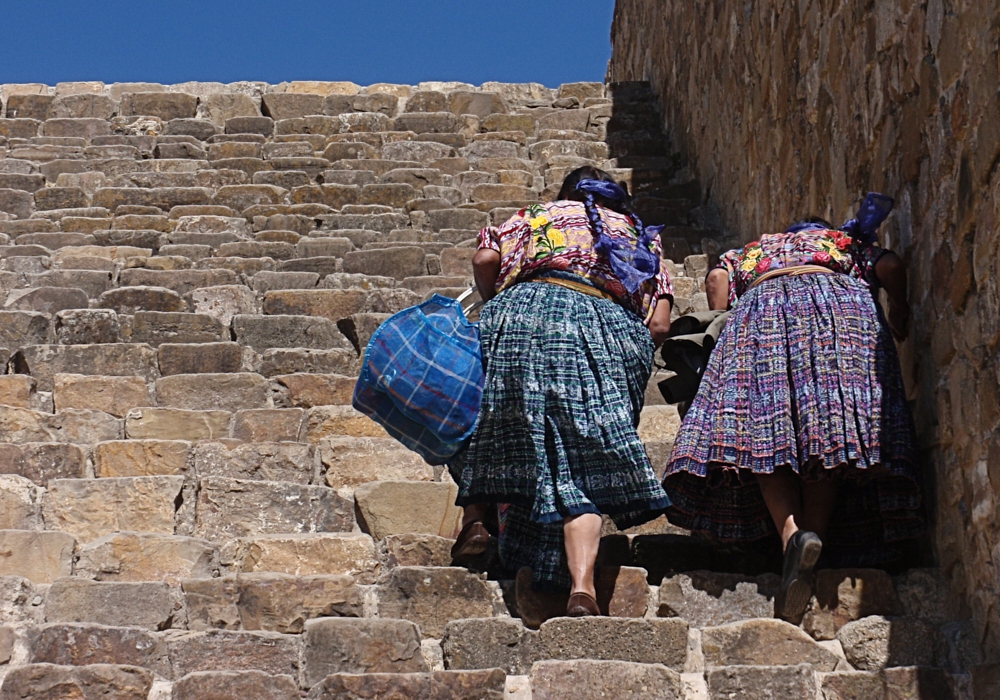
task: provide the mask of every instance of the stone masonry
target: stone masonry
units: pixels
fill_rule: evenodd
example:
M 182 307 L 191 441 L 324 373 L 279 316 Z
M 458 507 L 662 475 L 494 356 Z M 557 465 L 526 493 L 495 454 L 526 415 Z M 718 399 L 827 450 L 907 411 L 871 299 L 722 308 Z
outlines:
M 679 313 L 706 308 L 702 281 L 711 257 L 729 243 L 711 224 L 698 179 L 664 137 L 661 110 L 649 83 L 631 82 L 562 85 L 434 83 L 360 86 L 345 82 L 0 85 L 0 688 L 0 700 L 35 698 L 134 700 L 345 698 L 748 698 L 968 698 L 998 681 L 979 656 L 976 631 L 952 601 L 939 569 L 824 571 L 809 611 L 798 626 L 773 620 L 774 562 L 699 541 L 661 520 L 623 534 L 609 523 L 601 544 L 599 590 L 606 617 L 578 621 L 552 616 L 566 601 L 533 595 L 489 554 L 469 569 L 452 567 L 448 555 L 459 514 L 447 473 L 422 462 L 349 406 L 362 352 L 374 329 L 389 315 L 437 293 L 455 296 L 469 286 L 476 233 L 528 203 L 553 197 L 567 171 L 587 163 L 609 169 L 629 185 L 644 221 L 661 224 Z M 679 420 L 651 385 L 639 430 L 657 469 L 663 470 Z
M 896 249 L 909 264 L 913 331 L 901 348 L 905 376 L 926 458 L 935 556 L 950 583 L 962 616 L 970 616 L 989 661 L 1000 662 L 1000 497 L 1000 382 L 997 350 L 1000 339 L 1000 256 L 1000 176 L 996 173 L 1000 144 L 997 4 L 958 0 L 845 3 L 824 0 L 692 3 L 621 0 L 617 3 L 609 77 L 614 80 L 649 80 L 663 104 L 666 130 L 711 196 L 711 204 L 723 226 L 744 242 L 811 212 L 839 222 L 849 217 L 867 189 L 894 196 L 897 210 L 882 229 L 883 244 Z

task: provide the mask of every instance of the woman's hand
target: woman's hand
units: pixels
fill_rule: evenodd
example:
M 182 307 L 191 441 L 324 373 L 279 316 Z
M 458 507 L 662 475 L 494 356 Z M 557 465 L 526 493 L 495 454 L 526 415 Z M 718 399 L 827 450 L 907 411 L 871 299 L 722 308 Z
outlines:
M 655 347 L 658 348 L 663 344 L 669 335 L 672 304 L 670 298 L 660 298 L 652 316 L 647 324 Z
M 904 342 L 908 337 L 910 314 L 908 306 L 904 304 L 898 304 L 890 302 L 890 307 L 887 319 L 890 329 L 897 342 Z

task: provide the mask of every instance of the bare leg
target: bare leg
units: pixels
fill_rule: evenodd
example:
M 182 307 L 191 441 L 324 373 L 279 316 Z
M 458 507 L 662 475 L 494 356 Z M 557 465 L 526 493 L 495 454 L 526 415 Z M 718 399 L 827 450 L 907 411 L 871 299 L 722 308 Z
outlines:
M 762 495 L 782 540 L 783 551 L 793 534 L 799 530 L 799 526 L 803 521 L 802 479 L 789 467 L 783 466 L 775 469 L 772 474 L 758 474 L 757 479 Z
M 800 522 L 802 529 L 814 532 L 824 541 L 835 504 L 837 488 L 836 482 L 831 479 L 821 479 L 823 480 L 803 482 L 801 486 L 802 491 L 802 518 Z
M 589 513 L 568 518 L 564 522 L 565 547 L 568 566 L 572 579 L 572 593 L 585 593 L 596 599 L 594 577 L 595 565 L 600 543 L 602 520 L 600 515 Z

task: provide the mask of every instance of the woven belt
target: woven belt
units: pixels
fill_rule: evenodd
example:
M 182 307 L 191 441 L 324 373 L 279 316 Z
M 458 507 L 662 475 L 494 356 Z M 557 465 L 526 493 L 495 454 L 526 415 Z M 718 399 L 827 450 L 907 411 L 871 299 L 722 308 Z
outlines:
M 547 283 L 559 286 L 592 296 L 603 298 L 618 303 L 620 303 L 616 297 L 608 293 L 586 284 L 560 278 L 550 277 L 534 278 L 528 281 L 534 282 Z
M 838 274 L 828 268 L 817 265 L 802 265 L 775 269 L 764 273 L 751 284 L 749 288 L 754 288 L 764 281 L 781 276 L 797 276 L 809 274 Z

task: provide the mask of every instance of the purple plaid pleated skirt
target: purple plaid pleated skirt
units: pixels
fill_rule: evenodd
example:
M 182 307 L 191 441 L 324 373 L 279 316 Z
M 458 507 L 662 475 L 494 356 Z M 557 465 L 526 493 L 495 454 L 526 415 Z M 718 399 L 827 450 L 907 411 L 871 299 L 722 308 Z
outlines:
M 867 286 L 843 274 L 810 274 L 769 279 L 740 297 L 713 352 L 697 394 L 681 426 L 663 483 L 672 503 L 666 514 L 673 524 L 726 541 L 756 541 L 777 534 L 754 475 L 772 473 L 777 466 L 788 465 L 807 480 L 828 477 L 839 481 L 837 501 L 824 549 L 840 565 L 878 565 L 899 557 L 899 549 L 891 544 L 921 536 L 924 525 L 921 479 L 915 433 L 905 394 L 894 340 Z

